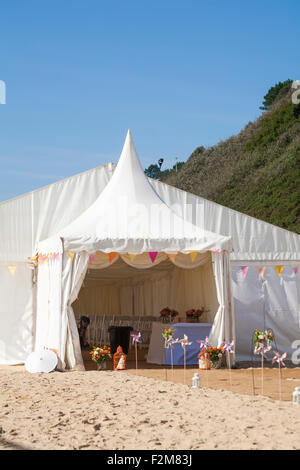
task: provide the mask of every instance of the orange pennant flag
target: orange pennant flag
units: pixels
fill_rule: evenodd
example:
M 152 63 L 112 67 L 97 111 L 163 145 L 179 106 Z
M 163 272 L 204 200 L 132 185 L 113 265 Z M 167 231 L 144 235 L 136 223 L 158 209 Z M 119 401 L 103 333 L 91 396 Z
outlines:
M 198 252 L 199 251 L 192 250 L 190 251 L 189 252 L 192 262 L 194 262 L 197 256 Z
M 261 268 L 258 268 L 259 273 L 261 278 L 265 277 L 264 276 L 265 270 L 267 268 L 263 267 L 259 267 Z
M 284 266 L 282 265 L 276 265 L 275 267 L 279 276 L 280 277 L 282 273 Z
M 176 254 L 168 254 L 168 256 L 173 263 L 175 263 L 175 259 L 176 259 L 178 253 L 174 253 Z
M 116 252 L 110 252 L 109 254 L 108 252 L 109 262 L 111 263 L 117 254 Z

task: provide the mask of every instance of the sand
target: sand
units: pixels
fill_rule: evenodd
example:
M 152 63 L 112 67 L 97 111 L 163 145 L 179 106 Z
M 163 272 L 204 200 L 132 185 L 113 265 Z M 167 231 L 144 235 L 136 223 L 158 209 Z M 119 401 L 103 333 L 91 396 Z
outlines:
M 91 370 L 83 372 L 52 372 L 48 374 L 30 374 L 21 366 L 0 368 L 0 449 L 68 449 L 131 450 L 148 449 L 152 450 L 227 449 L 300 449 L 300 406 L 292 405 L 290 401 L 279 401 L 264 397 L 233 393 L 229 391 L 204 387 L 196 390 L 187 385 L 142 375 L 142 369 L 137 376 L 134 369 L 120 372 Z M 212 387 L 213 375 L 229 372 L 220 370 L 210 375 Z M 233 371 L 237 376 L 246 371 Z M 162 374 L 163 369 L 153 369 Z M 300 384 L 295 382 L 293 387 Z

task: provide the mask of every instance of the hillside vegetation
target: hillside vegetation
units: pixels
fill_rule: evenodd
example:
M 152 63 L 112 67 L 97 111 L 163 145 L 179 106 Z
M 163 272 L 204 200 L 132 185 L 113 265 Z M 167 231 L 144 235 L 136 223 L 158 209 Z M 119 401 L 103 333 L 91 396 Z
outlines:
M 236 136 L 231 137 L 210 148 L 198 147 L 183 165 L 179 171 L 171 171 L 164 177 L 160 178 L 169 184 L 281 227 L 296 232 L 300 234 L 300 106 L 292 103 L 291 79 L 273 86 L 264 98 L 263 107 L 265 111 L 256 122 L 250 123 Z

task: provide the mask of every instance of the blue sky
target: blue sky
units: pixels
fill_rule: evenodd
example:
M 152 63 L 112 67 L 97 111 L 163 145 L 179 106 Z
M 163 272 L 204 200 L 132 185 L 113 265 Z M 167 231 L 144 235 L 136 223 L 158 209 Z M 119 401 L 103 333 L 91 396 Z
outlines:
M 198 145 L 210 146 L 235 134 L 261 114 L 259 107 L 266 92 L 273 85 L 288 78 L 300 79 L 299 62 L 299 28 L 300 0 L 227 1 L 177 0 L 126 1 L 112 0 L 59 1 L 3 0 L 0 5 L 0 79 L 6 82 L 6 105 L 0 105 L 0 200 L 4 200 L 110 161 L 117 162 L 128 128 L 132 131 L 138 153 L 144 167 L 162 157 L 166 167 L 172 166 L 177 158 L 184 161 Z

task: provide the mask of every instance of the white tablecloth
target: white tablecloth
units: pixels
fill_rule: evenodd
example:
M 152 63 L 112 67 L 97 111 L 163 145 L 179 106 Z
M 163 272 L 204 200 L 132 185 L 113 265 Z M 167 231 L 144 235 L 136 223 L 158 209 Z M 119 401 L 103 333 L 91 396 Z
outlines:
M 185 333 L 193 343 L 192 345 L 187 347 L 187 364 L 197 364 L 197 357 L 200 346 L 196 341 L 196 339 L 205 339 L 205 337 L 209 335 L 212 325 L 209 323 L 188 323 L 166 324 L 158 322 L 153 322 L 152 326 L 152 330 L 148 353 L 147 360 L 148 363 L 159 364 L 166 364 L 170 363 L 167 357 L 167 351 L 164 347 L 164 340 L 162 336 L 162 333 L 165 328 L 171 327 L 175 329 L 174 339 L 178 338 L 182 339 Z M 173 346 L 181 349 L 176 352 L 180 353 L 182 348 L 180 344 Z M 181 364 L 181 360 L 180 357 L 178 363 Z M 175 365 L 177 362 L 173 361 Z

